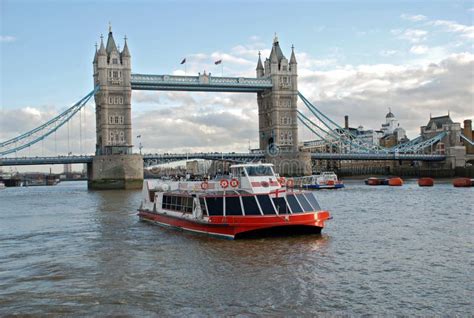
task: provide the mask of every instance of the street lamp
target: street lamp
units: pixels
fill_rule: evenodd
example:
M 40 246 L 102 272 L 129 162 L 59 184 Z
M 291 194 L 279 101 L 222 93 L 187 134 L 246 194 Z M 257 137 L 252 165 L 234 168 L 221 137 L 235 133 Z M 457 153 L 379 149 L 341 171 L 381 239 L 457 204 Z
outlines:
M 142 153 L 142 147 L 143 149 L 141 141 L 141 135 L 139 135 L 135 138 L 139 139 L 139 150 L 141 156 Z

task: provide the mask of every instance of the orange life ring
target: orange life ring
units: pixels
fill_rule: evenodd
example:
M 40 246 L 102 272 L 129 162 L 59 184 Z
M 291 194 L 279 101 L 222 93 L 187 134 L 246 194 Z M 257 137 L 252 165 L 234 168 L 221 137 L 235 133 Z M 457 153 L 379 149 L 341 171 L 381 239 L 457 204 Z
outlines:
M 234 188 L 238 187 L 239 186 L 239 182 L 238 179 L 234 178 L 230 180 L 230 186 Z
M 278 182 L 279 182 L 281 186 L 285 186 L 286 182 L 285 178 L 284 177 L 280 177 L 279 179 L 278 177 Z
M 205 181 L 201 183 L 201 189 L 203 190 L 207 190 L 209 186 L 208 182 L 206 181 Z
M 225 189 L 226 188 L 229 186 L 229 181 L 227 179 L 224 179 L 220 180 L 220 186 Z
M 293 179 L 288 179 L 286 182 L 287 187 L 291 187 L 290 188 L 294 186 L 294 182 Z

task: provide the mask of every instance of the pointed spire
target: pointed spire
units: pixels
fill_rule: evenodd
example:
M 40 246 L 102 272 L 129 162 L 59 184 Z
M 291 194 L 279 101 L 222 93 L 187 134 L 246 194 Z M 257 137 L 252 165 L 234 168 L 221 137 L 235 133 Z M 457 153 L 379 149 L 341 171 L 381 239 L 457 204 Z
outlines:
M 112 30 L 110 22 L 109 23 L 109 32 L 107 41 L 106 50 L 107 54 L 109 54 L 114 50 L 118 52 L 115 42 L 113 37 Z
M 291 48 L 292 50 L 292 51 L 290 59 L 290 64 L 297 64 L 294 51 L 294 46 L 293 44 Z
M 261 53 L 259 50 L 258 54 L 259 58 L 258 56 L 258 61 L 256 70 L 262 70 L 264 69 L 262 64 L 261 57 Z
M 101 35 L 101 42 L 100 47 L 98 53 L 98 55 L 106 55 L 106 52 L 103 41 L 103 35 Z
M 274 44 L 279 42 L 278 37 L 276 31 L 275 33 L 273 41 L 273 45 Z
M 93 63 L 96 63 L 97 62 L 98 48 L 97 41 L 95 44 L 95 52 L 94 56 Z
M 270 55 L 270 62 L 273 63 L 278 63 L 277 52 L 276 54 L 275 44 L 272 48 Z
M 127 38 L 125 35 L 124 40 L 124 45 L 123 49 L 121 53 L 123 57 L 130 57 L 130 55 L 127 43 Z

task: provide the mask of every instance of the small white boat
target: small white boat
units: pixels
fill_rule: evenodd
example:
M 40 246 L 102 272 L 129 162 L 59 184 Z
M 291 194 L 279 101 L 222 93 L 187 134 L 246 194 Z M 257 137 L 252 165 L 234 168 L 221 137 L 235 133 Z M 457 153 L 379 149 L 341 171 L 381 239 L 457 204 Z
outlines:
M 0 182 L 0 190 L 1 190 L 6 188 L 5 184 L 2 182 Z
M 321 174 L 309 176 L 307 177 L 295 178 L 294 183 L 295 183 L 295 187 L 307 189 L 335 189 L 344 188 L 343 182 L 339 180 L 337 176 L 334 172 L 330 171 L 331 172 L 322 172 Z

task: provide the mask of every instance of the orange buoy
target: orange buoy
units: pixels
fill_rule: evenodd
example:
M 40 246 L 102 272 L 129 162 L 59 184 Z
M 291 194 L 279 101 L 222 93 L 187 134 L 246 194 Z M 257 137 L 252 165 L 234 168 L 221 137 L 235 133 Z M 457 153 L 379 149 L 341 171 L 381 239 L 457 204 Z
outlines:
M 472 185 L 471 180 L 468 178 L 457 178 L 453 180 L 453 186 L 456 187 L 471 187 Z
M 403 180 L 401 178 L 397 177 L 393 178 L 390 178 L 388 182 L 389 186 L 402 186 L 403 184 Z
M 424 178 L 420 178 L 418 181 L 418 185 L 421 187 L 430 187 L 434 185 L 434 179 L 432 178 L 426 177 Z

